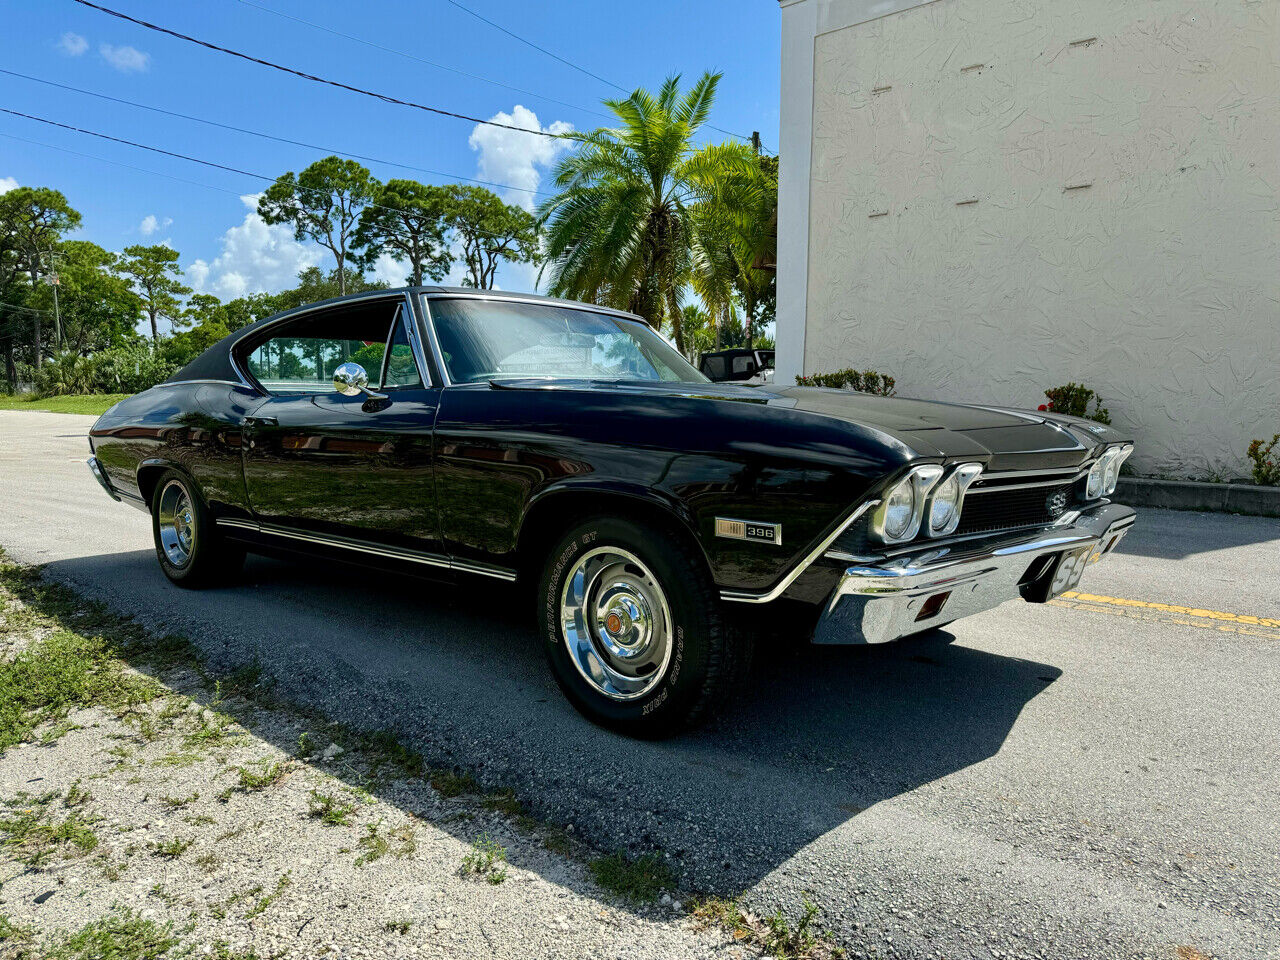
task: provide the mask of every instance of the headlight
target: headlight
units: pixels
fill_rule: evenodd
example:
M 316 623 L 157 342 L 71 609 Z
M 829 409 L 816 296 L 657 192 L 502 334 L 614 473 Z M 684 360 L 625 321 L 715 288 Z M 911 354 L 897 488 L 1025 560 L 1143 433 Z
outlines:
M 930 501 L 927 526 L 927 533 L 931 536 L 945 536 L 955 531 L 959 524 L 962 507 L 966 491 L 982 472 L 981 464 L 971 463 L 961 465 L 953 469 L 944 481 L 937 485 Z
M 934 534 L 945 530 L 956 517 L 959 505 L 959 486 L 954 472 L 935 489 L 932 497 L 929 515 L 929 532 Z
M 896 486 L 886 499 L 884 518 L 884 532 L 888 540 L 904 540 L 912 524 L 916 503 L 914 478 L 909 476 Z
M 1110 495 L 1114 493 L 1117 487 L 1120 468 L 1133 450 L 1132 444 L 1117 448 L 1113 448 L 1114 454 L 1107 467 L 1104 479 L 1103 490 L 1104 495 Z
M 915 467 L 887 493 L 872 518 L 872 531 L 882 542 L 895 543 L 910 540 L 918 533 L 923 519 L 924 509 L 929 494 L 943 474 L 943 469 L 936 465 L 928 464 Z
M 1088 475 L 1086 487 L 1086 498 L 1091 500 L 1101 497 L 1104 485 L 1106 468 L 1109 459 L 1108 453 L 1104 453 L 1092 466 Z

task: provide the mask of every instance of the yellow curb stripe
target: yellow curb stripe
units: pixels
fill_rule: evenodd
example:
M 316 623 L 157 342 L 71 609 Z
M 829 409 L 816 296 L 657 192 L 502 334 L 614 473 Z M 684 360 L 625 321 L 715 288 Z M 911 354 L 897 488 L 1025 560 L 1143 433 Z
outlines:
M 1165 623 L 1211 631 L 1257 637 L 1280 641 L 1280 631 L 1210 620 L 1194 619 L 1137 608 L 1117 607 L 1059 598 L 1050 601 L 1050 605 L 1084 611 L 1140 620 Z
M 1229 623 L 1280 629 L 1280 619 L 1259 617 L 1155 602 L 1134 600 L 1082 593 L 1074 591 L 1068 591 L 1062 594 L 1062 599 L 1073 599 L 1091 603 L 1133 608 Z

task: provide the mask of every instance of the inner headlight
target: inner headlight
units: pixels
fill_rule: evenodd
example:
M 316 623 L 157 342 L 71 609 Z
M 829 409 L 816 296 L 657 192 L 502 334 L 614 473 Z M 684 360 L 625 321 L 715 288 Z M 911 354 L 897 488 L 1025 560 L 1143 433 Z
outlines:
M 1106 470 L 1109 459 L 1108 454 L 1104 453 L 1091 467 L 1087 478 L 1086 499 L 1096 499 L 1102 495 L 1105 479 Z
M 1110 495 L 1114 493 L 1117 487 L 1120 468 L 1133 450 L 1133 445 L 1127 445 L 1119 448 L 1113 448 L 1108 452 L 1113 454 L 1106 468 L 1103 486 L 1103 495 Z
M 905 540 L 912 525 L 916 504 L 916 486 L 913 476 L 908 476 L 892 490 L 886 499 L 884 518 L 884 532 L 888 540 Z
M 935 489 L 932 499 L 929 516 L 929 531 L 935 534 L 946 530 L 956 516 L 959 503 L 960 489 L 954 472 Z

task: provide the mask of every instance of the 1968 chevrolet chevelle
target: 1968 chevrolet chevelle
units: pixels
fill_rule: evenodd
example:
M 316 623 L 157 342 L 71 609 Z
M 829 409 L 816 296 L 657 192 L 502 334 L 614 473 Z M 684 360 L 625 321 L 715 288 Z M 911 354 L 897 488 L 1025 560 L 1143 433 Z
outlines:
M 583 304 L 481 291 L 415 288 L 348 296 L 264 319 L 229 336 L 164 383 L 115 405 L 92 427 L 90 468 L 109 496 L 150 512 L 158 561 L 170 581 L 187 587 L 225 581 L 241 567 L 246 551 L 295 550 L 372 564 L 524 582 L 536 591 L 536 625 L 555 677 L 570 700 L 591 719 L 637 735 L 664 735 L 704 717 L 734 684 L 748 660 L 752 632 L 741 625 L 764 614 L 781 615 L 794 635 L 823 644 L 875 644 L 930 630 L 1017 597 L 1040 603 L 1076 586 L 1085 567 L 1112 550 L 1136 518 L 1132 509 L 1108 501 L 1132 444 L 1117 430 L 1074 418 L 802 388 L 713 385 L 638 317 Z

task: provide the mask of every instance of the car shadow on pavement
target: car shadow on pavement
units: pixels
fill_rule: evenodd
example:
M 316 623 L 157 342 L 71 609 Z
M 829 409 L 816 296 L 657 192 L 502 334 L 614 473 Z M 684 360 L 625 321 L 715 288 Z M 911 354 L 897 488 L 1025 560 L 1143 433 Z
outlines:
M 819 838 L 872 806 L 975 764 L 998 752 L 1024 707 L 1061 674 L 1056 667 L 949 643 L 945 632 L 878 648 L 814 648 L 798 639 L 766 641 L 744 691 L 708 726 L 666 741 L 650 742 L 627 739 L 584 721 L 561 696 L 546 666 L 531 624 L 528 598 L 516 588 L 485 583 L 438 584 L 337 564 L 250 558 L 242 583 L 205 592 L 178 589 L 163 578 L 150 550 L 56 561 L 45 566 L 46 575 L 135 618 L 155 632 L 184 635 L 201 650 L 215 674 L 256 663 L 280 695 L 361 731 L 390 731 L 432 763 L 465 771 L 490 790 L 509 788 L 536 818 L 567 827 L 602 851 L 668 852 L 685 887 L 733 894 L 759 881 Z M 468 826 L 439 824 L 470 843 Z

